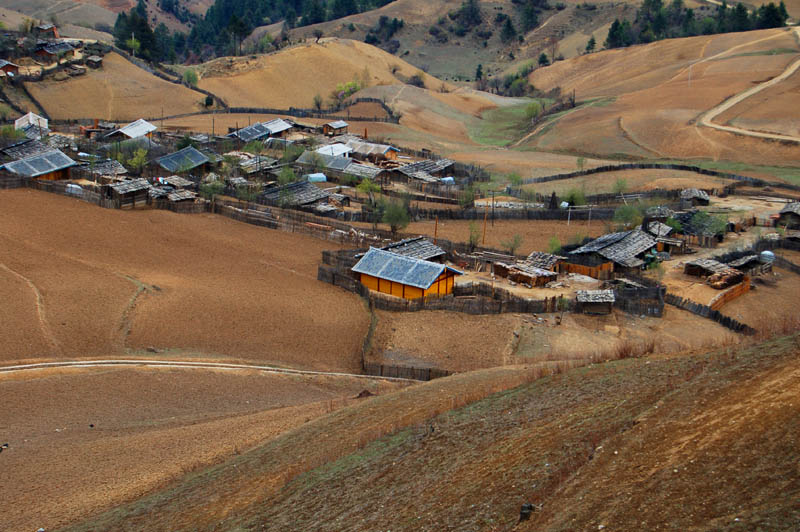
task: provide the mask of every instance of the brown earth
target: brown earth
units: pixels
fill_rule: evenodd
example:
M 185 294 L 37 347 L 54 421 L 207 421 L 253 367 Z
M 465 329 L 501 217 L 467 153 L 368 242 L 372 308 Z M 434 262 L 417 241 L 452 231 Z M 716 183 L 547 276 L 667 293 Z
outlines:
M 55 119 L 97 118 L 109 120 L 130 121 L 140 118 L 156 118 L 161 116 L 201 111 L 204 96 L 182 85 L 174 84 L 152 75 L 136 66 L 114 52 L 104 56 L 103 67 L 97 70 L 89 69 L 85 75 L 60 82 L 49 80 L 38 82 L 26 82 L 26 87 L 43 106 L 49 115 Z
M 531 83 L 544 89 L 559 85 L 566 91 L 575 90 L 579 100 L 606 97 L 605 101 L 570 112 L 541 130 L 528 145 L 550 150 L 570 150 L 592 154 L 620 154 L 639 157 L 708 157 L 759 164 L 767 158 L 779 164 L 795 164 L 797 159 L 794 147 L 695 126 L 693 122 L 700 114 L 733 95 L 742 92 L 754 84 L 778 75 L 798 54 L 769 55 L 768 51 L 781 48 L 799 49 L 790 30 L 764 30 L 753 32 L 670 40 L 619 50 L 605 51 L 565 61 L 531 73 Z M 786 107 L 776 98 L 757 113 L 778 113 Z M 752 104 L 745 101 L 741 104 L 746 110 Z M 625 77 L 614 74 L 624 71 Z
M 720 189 L 731 182 L 726 180 L 691 172 L 655 169 L 657 170 L 629 170 L 594 174 L 570 179 L 523 186 L 527 190 L 532 190 L 542 194 L 548 194 L 555 191 L 558 196 L 572 189 L 583 190 L 586 195 L 599 194 L 614 192 L 618 180 L 625 180 L 625 192 L 640 192 L 658 189 L 672 190 L 687 188 Z
M 659 529 L 790 530 L 796 521 L 799 490 L 796 471 L 800 414 L 796 398 L 800 383 L 796 353 L 798 339 L 796 335 L 761 344 L 702 355 L 630 360 L 591 366 L 544 378 L 479 401 L 470 400 L 511 368 L 476 372 L 438 380 L 362 403 L 308 424 L 230 462 L 187 478 L 167 491 L 106 513 L 77 526 L 73 530 L 114 530 L 192 528 L 343 531 L 370 530 L 654 530 Z M 307 446 L 309 454 L 288 482 L 276 480 L 290 448 L 301 448 L 321 433 L 332 435 L 326 446 L 338 450 L 310 472 L 302 469 L 324 451 L 316 445 Z M 440 404 L 444 395 L 471 392 L 463 407 L 413 424 L 411 411 Z M 365 426 L 382 427 L 397 422 L 391 434 L 345 454 L 338 454 Z M 522 503 L 541 505 L 529 522 L 518 523 Z
M 0 282 L 16 321 L 23 322 L 37 316 L 38 332 L 31 324 L 8 332 L 0 349 L 0 358 L 7 361 L 46 357 L 101 357 L 117 355 L 150 347 L 240 358 L 305 368 L 351 371 L 360 370 L 360 348 L 370 320 L 358 297 L 315 280 L 321 250 L 337 247 L 330 242 L 251 226 L 214 215 L 179 215 L 165 211 L 110 211 L 73 199 L 28 189 L 2 191 L 0 269 Z
M 317 43 L 303 44 L 271 54 L 249 58 L 220 58 L 197 67 L 200 78 L 199 86 L 214 93 L 232 106 L 263 107 L 278 108 L 299 107 L 312 108 L 314 96 L 318 94 L 327 101 L 337 85 L 364 78 L 366 66 L 370 85 L 398 83 L 398 76 L 412 76 L 418 69 L 398 58 L 379 49 L 361 42 L 342 39 L 324 39 Z M 425 82 L 434 85 L 434 78 L 424 75 Z
M 118 368 L 46 370 L 0 373 L 0 388 L 4 403 L 0 443 L 10 443 L 1 456 L 0 480 L 5 487 L 0 517 L 4 530 L 54 529 L 69 522 L 142 495 L 192 471 L 225 460 L 355 400 L 351 399 L 365 388 L 376 394 L 398 388 L 398 384 L 342 377 L 273 375 L 252 371 Z
M 607 225 L 605 221 L 572 221 L 568 226 L 565 221 L 549 220 L 495 220 L 492 225 L 490 208 L 486 228 L 485 247 L 503 249 L 503 243 L 518 234 L 522 237 L 522 243 L 516 254 L 526 255 L 533 251 L 546 251 L 551 237 L 556 236 L 563 245 L 576 238 L 595 237 L 604 233 Z M 437 232 L 435 221 L 411 222 L 404 232 L 408 234 L 434 236 L 435 231 L 440 238 L 456 242 L 468 242 L 471 222 L 476 225 L 481 235 L 479 244 L 483 246 L 483 218 L 479 220 L 439 220 Z M 352 225 L 371 228 L 370 224 L 356 223 Z

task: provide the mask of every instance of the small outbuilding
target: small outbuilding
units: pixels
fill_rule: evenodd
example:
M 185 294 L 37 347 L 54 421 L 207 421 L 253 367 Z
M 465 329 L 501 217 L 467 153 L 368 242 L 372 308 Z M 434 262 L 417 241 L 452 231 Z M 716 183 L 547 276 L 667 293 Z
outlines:
M 368 251 L 351 270 L 358 275 L 361 283 L 371 290 L 408 300 L 431 296 L 439 296 L 452 294 L 455 276 L 463 273 L 443 264 L 410 257 L 371 247 Z
M 10 74 L 17 75 L 19 71 L 19 65 L 3 59 L 0 59 L 0 71 L 7 75 Z
M 615 295 L 613 290 L 576 290 L 577 311 L 586 314 L 602 315 L 611 314 L 615 300 Z
M 800 202 L 792 202 L 783 207 L 779 213 L 778 226 L 788 229 L 800 229 Z
M 554 272 L 557 271 L 558 265 L 565 260 L 565 257 L 543 252 L 534 251 L 526 258 L 525 263 L 529 265 L 540 269 Z
M 327 123 L 323 125 L 323 131 L 324 135 L 328 136 L 332 136 L 345 134 L 348 132 L 349 124 L 342 120 L 338 120 Z
M 117 182 L 106 186 L 104 193 L 105 198 L 114 201 L 117 208 L 124 209 L 133 209 L 146 206 L 148 199 L 151 186 L 149 182 L 143 178 L 135 179 Z
M 446 251 L 422 236 L 411 238 L 402 240 L 387 245 L 380 248 L 382 250 L 409 257 L 428 261 L 439 262 L 443 262 L 446 256 Z
M 106 134 L 105 137 L 108 140 L 122 140 L 135 139 L 145 137 L 150 138 L 157 129 L 156 126 L 143 119 L 139 119 L 122 127 L 114 130 Z
M 681 191 L 680 195 L 682 207 L 687 208 L 691 206 L 709 206 L 710 200 L 708 193 L 703 190 L 695 188 L 688 188 Z
M 51 23 L 44 23 L 39 25 L 34 28 L 34 32 L 37 37 L 44 39 L 59 39 L 60 37 L 57 27 Z
M 312 205 L 327 199 L 331 192 L 321 189 L 307 181 L 299 181 L 290 184 L 268 188 L 264 193 L 262 197 L 267 204 L 283 206 L 284 207 L 298 207 Z
M 86 65 L 92 68 L 96 69 L 102 67 L 103 57 L 97 55 L 93 55 L 86 58 Z

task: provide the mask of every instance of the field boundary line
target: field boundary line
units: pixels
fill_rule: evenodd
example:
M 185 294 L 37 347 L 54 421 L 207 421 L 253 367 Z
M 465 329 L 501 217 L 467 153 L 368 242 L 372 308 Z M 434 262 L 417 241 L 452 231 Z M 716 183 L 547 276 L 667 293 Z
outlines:
M 319 376 L 348 377 L 359 378 L 369 380 L 386 380 L 408 382 L 420 382 L 412 379 L 337 372 L 329 372 L 309 370 L 299 370 L 283 368 L 279 368 L 272 366 L 229 363 L 207 362 L 192 362 L 173 360 L 130 359 L 104 359 L 100 360 L 79 360 L 23 364 L 8 366 L 0 366 L 0 373 L 48 369 L 68 368 L 72 367 L 83 368 L 117 366 L 142 366 L 193 369 L 219 369 L 242 370 L 254 370 L 268 373 L 298 375 Z
M 29 286 L 35 297 L 35 303 L 38 319 L 42 332 L 47 340 L 56 352 L 62 352 L 61 346 L 51 329 L 45 313 L 44 304 L 44 299 L 40 291 L 33 281 L 9 267 L 4 263 L 0 263 L 0 269 L 4 270 L 22 280 Z

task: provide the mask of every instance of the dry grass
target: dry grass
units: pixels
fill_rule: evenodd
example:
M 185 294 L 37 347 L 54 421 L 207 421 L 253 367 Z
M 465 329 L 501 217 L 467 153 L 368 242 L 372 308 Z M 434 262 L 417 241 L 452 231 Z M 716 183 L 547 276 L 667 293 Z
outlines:
M 50 116 L 55 119 L 99 118 L 108 120 L 131 121 L 140 118 L 155 118 L 161 116 L 201 111 L 204 96 L 185 87 L 165 81 L 137 67 L 119 55 L 112 52 L 104 57 L 103 67 L 96 70 L 91 69 L 84 75 L 60 82 L 55 81 L 29 82 L 25 86 L 43 106 Z

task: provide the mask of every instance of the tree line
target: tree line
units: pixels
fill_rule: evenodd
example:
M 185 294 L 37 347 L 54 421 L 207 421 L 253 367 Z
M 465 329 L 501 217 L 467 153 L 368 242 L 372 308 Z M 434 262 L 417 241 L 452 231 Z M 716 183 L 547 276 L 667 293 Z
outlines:
M 771 2 L 750 12 L 741 2 L 731 9 L 725 1 L 716 9 L 714 16 L 701 17 L 692 9 L 686 7 L 682 0 L 673 0 L 666 6 L 662 0 L 644 0 L 637 12 L 634 22 L 616 19 L 610 28 L 605 43 L 605 48 L 617 48 L 646 43 L 668 38 L 685 37 L 781 27 L 785 26 L 788 14 L 783 0 L 777 5 Z M 587 52 L 595 47 L 587 45 Z

